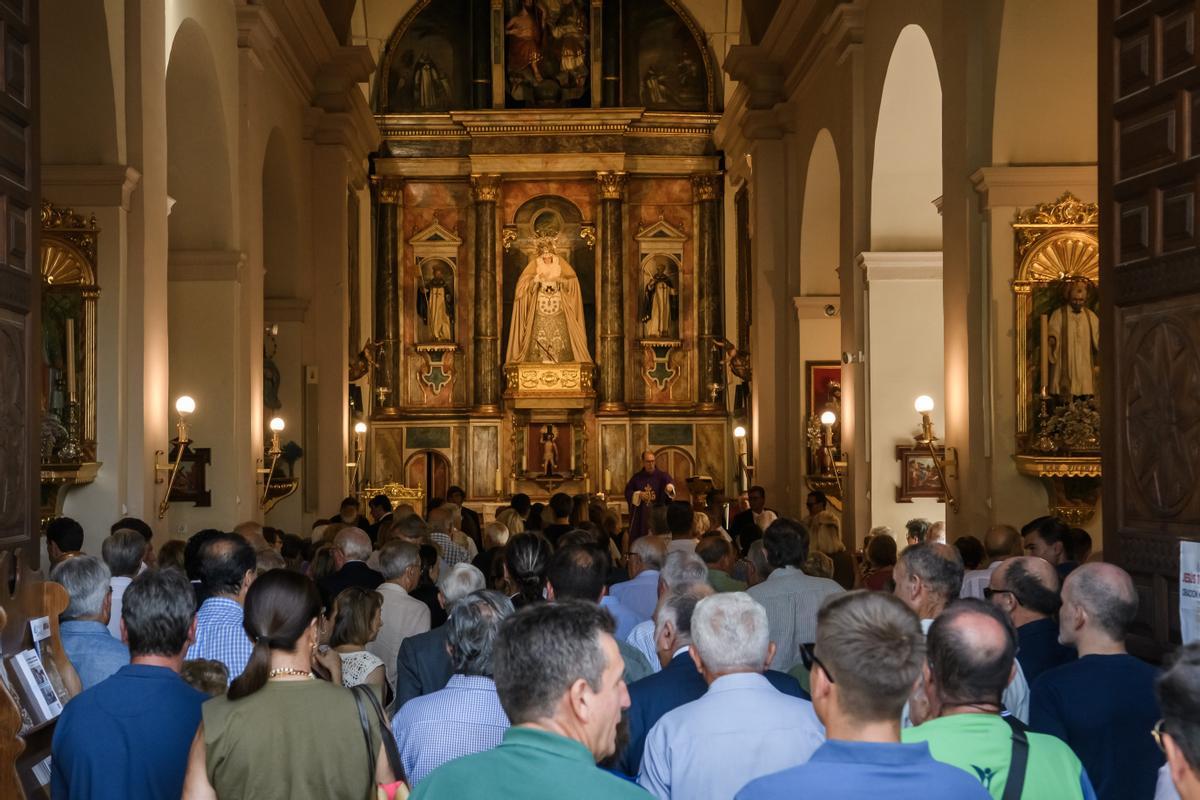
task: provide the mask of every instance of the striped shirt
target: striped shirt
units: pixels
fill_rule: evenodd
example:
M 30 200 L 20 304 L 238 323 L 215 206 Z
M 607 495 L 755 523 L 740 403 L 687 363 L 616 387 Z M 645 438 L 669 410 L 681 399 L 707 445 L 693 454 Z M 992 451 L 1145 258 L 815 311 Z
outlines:
M 500 703 L 494 682 L 490 677 L 454 674 L 444 689 L 407 701 L 392 721 L 392 729 L 410 787 L 414 787 L 437 767 L 456 758 L 489 750 L 499 745 L 510 723 Z
M 774 570 L 765 581 L 748 589 L 748 594 L 766 608 L 770 639 L 776 644 L 776 653 L 769 668 L 788 672 L 800 660 L 799 645 L 816 641 L 816 615 L 827 596 L 844 592 L 843 588 L 832 580 L 807 575 L 796 567 L 786 566 Z
M 186 659 L 211 659 L 222 663 L 227 667 L 229 680 L 234 680 L 244 671 L 253 649 L 253 644 L 243 626 L 243 608 L 238 602 L 226 597 L 209 597 L 202 605 L 196 615 L 196 628 L 195 641 L 187 651 Z

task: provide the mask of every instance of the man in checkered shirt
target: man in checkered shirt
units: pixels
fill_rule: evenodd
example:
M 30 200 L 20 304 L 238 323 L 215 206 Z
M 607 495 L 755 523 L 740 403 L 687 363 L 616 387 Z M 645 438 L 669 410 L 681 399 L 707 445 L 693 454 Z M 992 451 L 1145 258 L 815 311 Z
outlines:
M 243 537 L 232 533 L 220 533 L 205 541 L 199 555 L 199 567 L 202 586 L 207 597 L 196 615 L 195 641 L 187 651 L 187 659 L 209 659 L 219 661 L 227 667 L 229 681 L 235 680 L 244 670 L 254 647 L 243 626 L 243 605 L 246 593 L 255 577 L 256 557 L 253 548 Z

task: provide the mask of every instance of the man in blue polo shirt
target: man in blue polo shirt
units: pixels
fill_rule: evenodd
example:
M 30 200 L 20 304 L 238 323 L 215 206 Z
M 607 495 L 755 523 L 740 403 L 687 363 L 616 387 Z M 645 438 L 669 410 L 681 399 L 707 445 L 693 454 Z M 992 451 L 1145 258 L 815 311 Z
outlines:
M 133 579 L 124 596 L 121 627 L 131 654 L 131 663 L 70 701 L 58 722 L 52 742 L 52 798 L 86 798 L 94 800 L 125 798 L 177 798 L 181 796 L 189 749 L 201 717 L 201 705 L 208 697 L 184 683 L 178 674 L 194 631 L 194 592 L 186 577 L 175 569 L 150 569 Z
M 805 764 L 750 781 L 736 796 L 736 800 L 789 800 L 796 797 L 834 797 L 847 800 L 989 800 L 989 795 L 980 782 L 960 769 L 934 760 L 927 744 L 900 744 L 900 714 L 925 659 L 925 641 L 917 616 L 895 597 L 881 592 L 854 592 L 830 596 L 817 615 L 816 644 L 812 652 L 802 649 L 810 671 L 811 692 L 816 713 L 825 726 L 827 739 Z

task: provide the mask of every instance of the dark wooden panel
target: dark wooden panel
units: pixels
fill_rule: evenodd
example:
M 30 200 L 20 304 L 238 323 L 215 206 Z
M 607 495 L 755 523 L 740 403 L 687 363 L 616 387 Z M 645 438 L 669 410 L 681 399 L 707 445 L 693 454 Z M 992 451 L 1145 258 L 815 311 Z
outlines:
M 1194 37 L 1195 11 L 1191 8 L 1183 8 L 1176 12 L 1168 15 L 1162 19 L 1159 52 L 1159 72 L 1160 80 L 1168 78 L 1187 68 L 1195 65 L 1195 46 Z
M 1120 156 L 1120 178 L 1124 179 L 1175 162 L 1177 153 L 1177 110 L 1172 104 L 1155 108 L 1132 119 L 1119 122 Z M 3 138 L 0 138 L 0 164 L 3 164 Z
M 1151 48 L 1152 38 L 1149 29 L 1143 29 L 1141 32 L 1124 40 L 1120 46 L 1118 96 L 1124 97 L 1151 86 L 1153 82 L 1151 70 Z
M 1150 234 L 1152 209 L 1151 204 L 1142 198 L 1136 198 L 1126 203 L 1120 204 L 1119 209 L 1120 222 L 1119 227 L 1120 242 L 1119 246 L 1122 261 L 1127 262 L 1149 257 L 1151 253 L 1151 245 Z
M 1162 194 L 1162 252 L 1167 253 L 1195 246 L 1195 220 L 1196 216 L 1195 199 L 1195 182 L 1188 183 L 1165 190 Z

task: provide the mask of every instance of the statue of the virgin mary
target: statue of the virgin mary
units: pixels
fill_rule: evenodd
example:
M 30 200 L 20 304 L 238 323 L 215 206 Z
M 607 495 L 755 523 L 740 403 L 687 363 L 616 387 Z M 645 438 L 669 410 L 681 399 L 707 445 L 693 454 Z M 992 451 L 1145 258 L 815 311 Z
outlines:
M 506 362 L 511 363 L 552 363 L 591 362 L 585 329 L 583 307 L 579 282 L 572 267 L 555 253 L 553 237 L 539 237 L 536 241 L 536 255 L 523 270 L 516 286 Z

